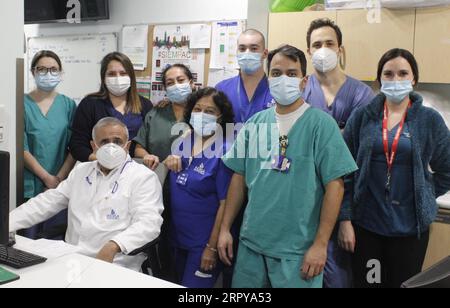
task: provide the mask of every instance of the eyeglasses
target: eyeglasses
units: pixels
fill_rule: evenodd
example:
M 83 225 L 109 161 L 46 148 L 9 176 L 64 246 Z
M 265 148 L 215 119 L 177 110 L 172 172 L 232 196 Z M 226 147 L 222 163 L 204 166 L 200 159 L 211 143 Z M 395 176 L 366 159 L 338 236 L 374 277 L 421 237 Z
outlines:
M 59 69 L 60 68 L 53 67 L 49 68 L 45 67 L 37 67 L 34 69 L 37 75 L 44 76 L 48 74 L 50 72 L 51 75 L 53 76 L 57 76 L 61 73 Z

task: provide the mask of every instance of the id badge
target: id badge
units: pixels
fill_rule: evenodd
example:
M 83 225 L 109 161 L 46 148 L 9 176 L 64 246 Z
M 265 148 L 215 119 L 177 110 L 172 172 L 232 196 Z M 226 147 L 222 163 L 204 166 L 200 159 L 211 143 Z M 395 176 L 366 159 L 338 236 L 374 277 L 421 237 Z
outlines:
M 186 186 L 187 184 L 188 178 L 188 174 L 183 172 L 179 174 L 176 181 L 177 184 L 182 186 Z
M 288 158 L 285 156 L 275 156 L 273 160 L 272 165 L 273 170 L 275 170 L 284 173 L 289 173 L 292 161 L 292 160 Z

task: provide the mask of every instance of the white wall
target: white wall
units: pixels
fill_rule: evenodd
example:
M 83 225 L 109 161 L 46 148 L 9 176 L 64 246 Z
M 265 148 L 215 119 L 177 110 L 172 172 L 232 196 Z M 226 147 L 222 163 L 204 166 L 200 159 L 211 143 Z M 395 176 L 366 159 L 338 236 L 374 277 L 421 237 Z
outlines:
M 119 32 L 123 25 L 140 24 L 150 24 L 196 22 L 237 19 L 242 20 L 247 19 L 248 13 L 248 0 L 191 0 L 187 1 L 179 0 L 110 0 L 110 8 L 111 16 L 110 20 L 104 21 L 84 23 L 80 25 L 57 24 L 37 25 L 25 25 L 26 36 L 31 37 L 41 35 L 53 35 L 108 32 Z
M 248 0 L 248 10 L 247 27 L 250 28 L 256 29 L 262 32 L 265 36 L 268 42 L 268 38 L 269 18 L 270 0 Z
M 248 18 L 249 6 L 249 0 L 138 0 L 110 0 L 110 20 L 95 22 L 86 22 L 78 25 L 64 24 L 25 25 L 25 36 L 28 37 L 78 34 L 101 33 L 120 33 L 123 25 L 142 24 L 163 24 L 203 22 L 221 20 L 245 20 Z M 28 60 L 25 54 L 25 67 L 29 66 Z M 250 0 L 254 2 L 258 1 L 265 2 L 269 0 Z M 27 79 L 25 89 L 29 88 Z M 265 18 L 267 21 L 268 10 Z
M 6 141 L 0 144 L 0 149 L 11 153 L 11 177 L 10 204 L 11 208 L 15 207 L 16 200 L 15 196 L 16 192 L 16 158 L 16 136 L 15 132 L 16 128 L 16 58 L 23 58 L 23 48 L 24 50 L 23 39 L 24 35 L 23 31 L 24 9 L 23 0 L 14 0 L 12 1 L 2 1 L 2 6 L 0 14 L 0 41 L 3 42 L 0 51 L 0 57 L 2 61 L 0 68 L 0 75 L 3 76 L 0 85 L 0 105 L 4 105 L 5 108 L 1 111 L 0 120 L 6 124 Z

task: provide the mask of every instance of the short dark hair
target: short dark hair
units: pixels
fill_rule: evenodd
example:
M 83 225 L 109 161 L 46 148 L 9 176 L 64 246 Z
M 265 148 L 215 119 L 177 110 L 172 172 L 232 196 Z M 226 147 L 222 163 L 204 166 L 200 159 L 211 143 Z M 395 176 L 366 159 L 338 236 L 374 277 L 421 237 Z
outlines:
M 260 31 L 255 29 L 249 28 L 251 29 L 248 29 L 243 32 L 242 32 L 241 36 L 244 35 L 256 35 L 260 36 L 261 39 L 263 43 L 263 48 L 266 48 L 266 40 L 264 34 Z
M 307 45 L 309 49 L 311 46 L 311 38 L 312 32 L 318 29 L 325 27 L 331 27 L 335 31 L 337 38 L 338 42 L 338 46 L 341 47 L 342 45 L 343 40 L 343 36 L 341 31 L 339 27 L 331 20 L 327 18 L 322 18 L 312 21 L 311 23 L 307 33 Z
M 199 100 L 205 97 L 212 97 L 213 101 L 220 111 L 222 115 L 220 124 L 225 132 L 226 130 L 226 125 L 229 123 L 234 123 L 234 114 L 233 110 L 232 105 L 225 93 L 214 88 L 210 87 L 206 87 L 195 92 L 191 94 L 187 100 L 186 108 L 184 117 L 186 123 L 190 123 L 192 111 Z
M 418 64 L 413 54 L 407 50 L 398 48 L 390 50 L 383 55 L 379 62 L 378 66 L 377 77 L 377 81 L 381 87 L 381 77 L 384 67 L 386 63 L 394 59 L 399 57 L 403 58 L 408 61 L 412 69 L 412 72 L 414 76 L 414 80 L 417 86 L 419 79 L 419 71 Z
M 62 70 L 62 63 L 58 55 L 52 51 L 48 50 L 41 50 L 33 57 L 31 65 L 31 70 L 34 71 L 39 61 L 43 58 L 51 58 L 55 60 L 58 64 L 59 65 L 59 69 Z
M 188 79 L 192 81 L 194 77 L 193 78 L 193 74 L 191 71 L 186 65 L 182 64 L 175 64 L 165 68 L 162 73 L 162 81 L 164 88 L 166 88 L 167 76 L 168 71 L 174 68 L 179 68 L 183 70 Z
M 284 56 L 287 57 L 295 62 L 299 62 L 301 66 L 301 69 L 303 76 L 306 76 L 307 68 L 307 61 L 304 52 L 295 47 L 294 47 L 290 45 L 284 45 L 270 52 L 268 56 L 268 71 L 270 72 L 272 61 L 275 55 L 279 53 L 280 53 Z

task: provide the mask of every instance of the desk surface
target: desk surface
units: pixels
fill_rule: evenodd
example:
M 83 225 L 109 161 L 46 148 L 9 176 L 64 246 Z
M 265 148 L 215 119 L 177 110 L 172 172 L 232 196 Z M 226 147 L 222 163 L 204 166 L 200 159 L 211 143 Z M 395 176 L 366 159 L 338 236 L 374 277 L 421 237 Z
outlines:
M 111 264 L 104 262 L 79 254 L 70 254 L 59 258 L 49 259 L 46 263 L 20 270 L 14 269 L 0 265 L 6 269 L 19 275 L 20 280 L 1 286 L 4 288 L 180 288 L 180 286 L 146 275 L 139 273 Z M 30 240 L 18 237 L 15 248 L 20 249 L 21 245 Z
M 450 192 L 445 195 L 437 199 L 437 202 L 440 207 L 446 209 L 450 209 Z

